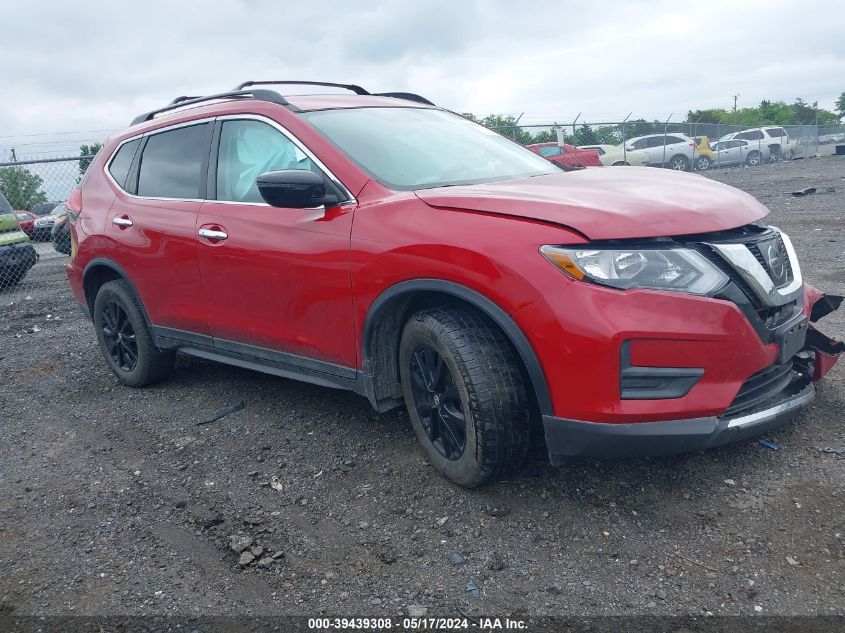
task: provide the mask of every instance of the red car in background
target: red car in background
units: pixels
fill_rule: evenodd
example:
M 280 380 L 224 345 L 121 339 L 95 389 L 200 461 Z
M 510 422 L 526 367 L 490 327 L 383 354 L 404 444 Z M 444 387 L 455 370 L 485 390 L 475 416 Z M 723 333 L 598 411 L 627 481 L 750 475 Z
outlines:
M 21 230 L 29 237 L 32 238 L 34 233 L 34 223 L 38 216 L 28 211 L 15 211 L 14 213 Z
M 555 142 L 547 142 L 527 145 L 526 147 L 536 154 L 541 156 L 558 165 L 568 167 L 601 167 L 602 165 L 598 153 L 593 150 L 584 150 L 568 144 L 559 144 Z

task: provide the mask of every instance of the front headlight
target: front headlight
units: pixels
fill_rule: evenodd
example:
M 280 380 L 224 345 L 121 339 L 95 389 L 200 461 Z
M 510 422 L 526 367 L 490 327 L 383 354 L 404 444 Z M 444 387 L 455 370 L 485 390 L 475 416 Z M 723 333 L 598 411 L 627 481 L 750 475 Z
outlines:
M 620 289 L 638 288 L 677 291 L 700 295 L 708 295 L 722 287 L 729 280 L 726 275 L 695 250 L 684 248 L 651 249 L 647 248 L 623 249 L 572 248 L 546 245 L 540 248 L 543 255 L 570 277 Z

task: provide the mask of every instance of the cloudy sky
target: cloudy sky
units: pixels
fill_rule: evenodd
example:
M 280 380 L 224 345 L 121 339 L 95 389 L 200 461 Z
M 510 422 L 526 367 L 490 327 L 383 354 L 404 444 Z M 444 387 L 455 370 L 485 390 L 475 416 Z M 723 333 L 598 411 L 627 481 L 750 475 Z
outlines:
M 756 105 L 762 98 L 792 100 L 799 96 L 829 109 L 845 87 L 845 3 L 827 0 L 587 1 L 426 0 L 312 1 L 254 0 L 202 2 L 149 0 L 105 2 L 5 2 L 0 33 L 4 98 L 0 99 L 0 160 L 5 160 L 13 146 L 19 156 L 60 154 L 126 126 L 133 116 L 180 95 L 219 92 L 247 79 L 312 79 L 358 83 L 373 91 L 404 90 L 421 93 L 438 104 L 460 112 L 524 114 L 524 122 L 570 121 L 580 112 L 582 121 L 615 121 L 628 115 L 665 119 L 671 112 L 682 119 L 688 109 L 732 106 L 732 95 L 739 94 L 739 105 Z

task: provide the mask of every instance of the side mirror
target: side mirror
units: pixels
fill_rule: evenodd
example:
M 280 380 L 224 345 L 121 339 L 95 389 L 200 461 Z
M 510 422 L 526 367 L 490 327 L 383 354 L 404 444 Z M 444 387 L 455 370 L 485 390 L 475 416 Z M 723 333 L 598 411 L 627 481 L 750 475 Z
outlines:
M 271 206 L 283 208 L 314 208 L 322 205 L 329 206 L 337 204 L 339 200 L 337 194 L 326 194 L 326 186 L 322 175 L 309 170 L 288 169 L 264 173 L 255 179 L 261 196 Z
M 625 151 L 635 151 L 633 144 L 625 147 Z

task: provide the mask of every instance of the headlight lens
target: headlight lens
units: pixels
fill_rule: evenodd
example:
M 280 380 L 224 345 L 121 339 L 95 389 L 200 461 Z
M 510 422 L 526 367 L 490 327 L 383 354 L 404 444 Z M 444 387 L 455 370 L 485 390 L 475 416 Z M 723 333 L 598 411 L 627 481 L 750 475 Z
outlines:
M 722 287 L 728 280 L 726 275 L 695 250 L 684 248 L 656 249 L 614 249 L 572 248 L 553 246 L 543 246 L 540 251 L 554 264 L 572 278 L 621 289 L 640 288 L 675 291 L 707 296 Z

